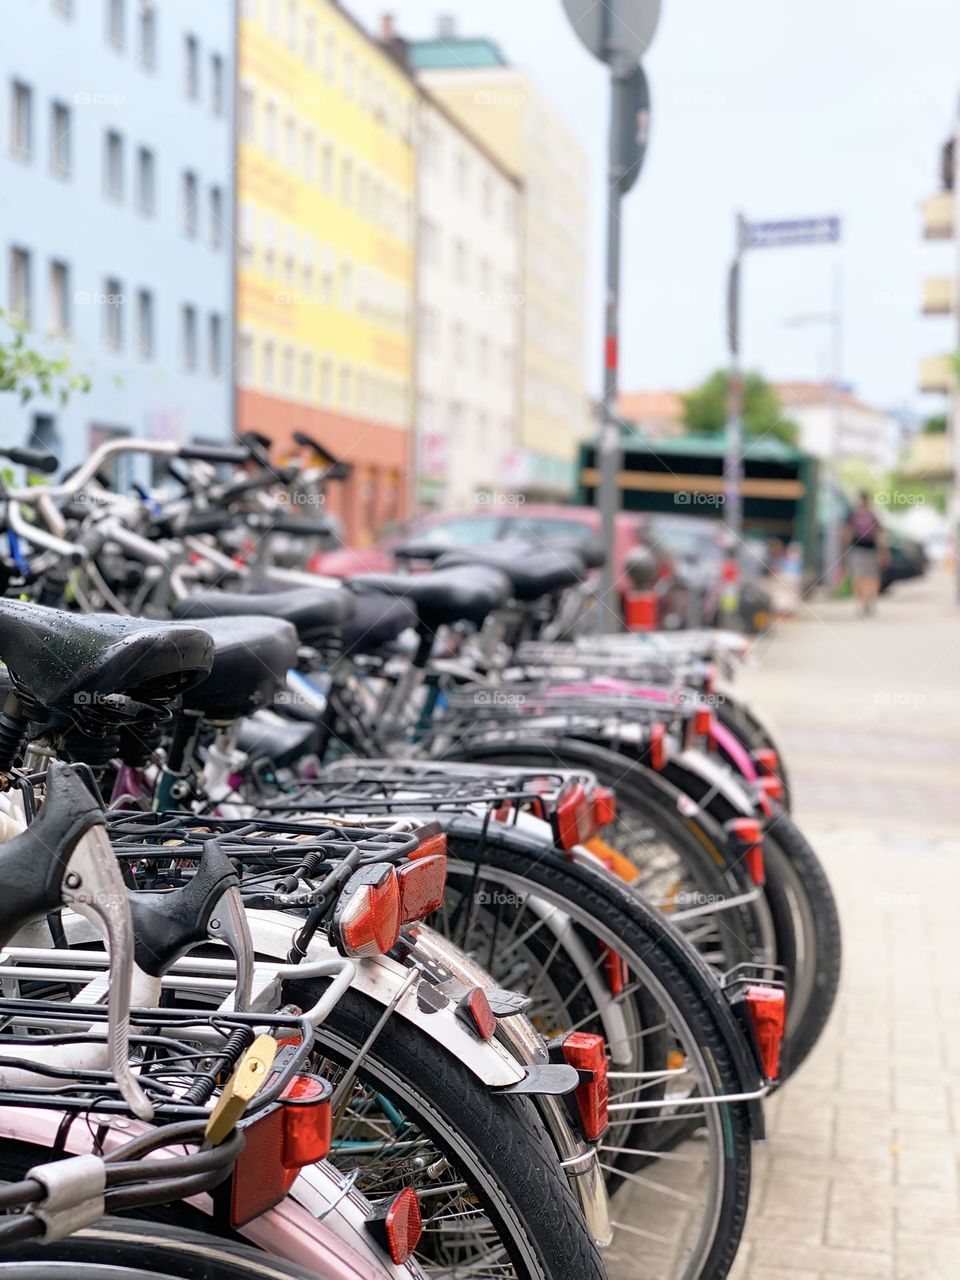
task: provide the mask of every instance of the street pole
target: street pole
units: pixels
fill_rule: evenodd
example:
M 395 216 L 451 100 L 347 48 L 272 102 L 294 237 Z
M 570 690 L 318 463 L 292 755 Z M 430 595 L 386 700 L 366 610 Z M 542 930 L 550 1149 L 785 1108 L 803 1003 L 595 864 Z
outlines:
M 602 533 L 605 556 L 601 577 L 597 627 L 600 634 L 610 634 L 620 629 L 621 617 L 615 579 L 616 567 L 614 562 L 616 515 L 620 507 L 619 476 L 622 464 L 622 448 L 618 407 L 621 251 L 622 155 L 620 121 L 631 111 L 630 78 L 634 65 L 631 58 L 615 53 L 611 68 L 611 109 L 607 198 L 608 204 L 603 396 L 597 449 L 600 476 L 598 498 L 602 519 Z
M 953 476 L 953 488 L 950 505 L 950 532 L 953 542 L 956 602 L 960 604 L 960 389 L 957 385 L 958 371 L 955 367 L 950 408 L 950 452 Z M 960 192 L 958 186 L 960 163 L 960 105 L 959 103 L 954 127 L 953 188 L 955 217 L 954 238 L 957 267 L 953 303 L 957 328 L 957 352 L 960 353 Z
M 837 580 L 839 563 L 841 559 L 839 505 L 838 501 L 840 448 L 843 411 L 842 373 L 843 359 L 843 268 L 838 264 L 834 268 L 833 284 L 832 325 L 832 382 L 831 395 L 832 403 L 831 444 L 828 463 L 829 501 L 826 535 L 824 584 L 829 593 Z
M 739 598 L 739 556 L 742 533 L 743 426 L 744 397 L 740 338 L 741 316 L 741 265 L 746 242 L 746 222 L 742 213 L 737 213 L 735 228 L 735 254 L 729 270 L 728 285 L 727 331 L 729 358 L 729 378 L 727 412 L 727 434 L 724 473 L 724 518 L 730 533 L 730 558 L 737 574 L 736 579 L 727 584 L 725 610 L 732 615 L 736 614 Z

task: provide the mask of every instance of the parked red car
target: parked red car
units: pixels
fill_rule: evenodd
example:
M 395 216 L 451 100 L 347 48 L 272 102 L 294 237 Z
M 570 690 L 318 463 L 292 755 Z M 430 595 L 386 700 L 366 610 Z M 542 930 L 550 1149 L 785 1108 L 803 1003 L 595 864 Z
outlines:
M 503 540 L 520 540 L 535 543 L 587 544 L 600 542 L 602 535 L 601 515 L 595 508 L 557 504 L 497 504 L 477 507 L 468 513 L 430 515 L 411 521 L 397 531 L 365 549 L 341 548 L 317 554 L 309 565 L 313 572 L 343 578 L 359 573 L 389 571 L 395 567 L 397 551 L 409 544 L 424 545 L 445 549 Z M 640 540 L 639 521 L 635 514 L 617 513 L 615 530 L 615 575 L 622 594 L 630 585 L 625 566 L 628 553 L 637 547 Z

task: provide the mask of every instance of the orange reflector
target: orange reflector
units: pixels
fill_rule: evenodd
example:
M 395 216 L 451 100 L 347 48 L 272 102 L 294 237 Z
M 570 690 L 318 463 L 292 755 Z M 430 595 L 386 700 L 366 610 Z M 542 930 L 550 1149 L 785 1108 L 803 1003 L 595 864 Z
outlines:
M 584 847 L 598 859 L 609 870 L 620 879 L 627 883 L 632 883 L 639 878 L 640 872 L 637 867 L 599 836 L 595 836 L 586 842 Z
M 447 836 L 445 831 L 440 831 L 432 824 L 417 833 L 420 838 L 417 848 L 407 855 L 410 861 L 441 854 L 446 855 L 447 851 Z
M 422 857 L 401 867 L 397 872 L 400 900 L 400 920 L 403 925 L 424 919 L 440 906 L 444 897 L 447 873 L 447 858 L 445 854 L 438 854 L 427 857 Z
M 764 1076 L 769 1080 L 778 1079 L 780 1050 L 785 1028 L 786 1014 L 786 994 L 781 988 L 765 986 L 751 986 L 745 990 L 745 1000 L 757 1041 Z
M 563 1039 L 562 1050 L 564 1061 L 581 1073 L 581 1082 L 576 1091 L 576 1099 L 585 1137 L 590 1141 L 598 1140 L 608 1126 L 608 1091 L 606 1047 L 603 1036 L 582 1032 L 572 1032 Z
M 651 767 L 656 771 L 662 771 L 666 763 L 666 729 L 664 723 L 656 722 L 651 727 L 649 744 L 650 760 Z
M 562 849 L 569 850 L 591 838 L 596 832 L 594 808 L 582 783 L 578 781 L 571 781 L 565 784 L 557 801 L 554 813 L 554 826 L 556 839 Z
M 412 1187 L 406 1187 L 396 1197 L 387 1212 L 385 1220 L 385 1230 L 387 1243 L 391 1258 L 396 1265 L 403 1265 L 414 1252 L 422 1234 L 423 1228 L 422 1218 L 416 1194 Z
M 783 789 L 782 784 L 779 778 L 774 776 L 763 776 L 757 780 L 757 785 L 762 793 L 770 800 L 781 802 L 783 798 Z
M 594 813 L 594 819 L 597 827 L 601 828 L 615 821 L 617 811 L 616 795 L 612 789 L 604 786 L 596 786 L 593 793 Z
M 330 938 L 344 956 L 366 957 L 387 952 L 397 943 L 401 928 L 399 880 L 396 872 L 390 864 L 376 863 L 360 869 L 351 876 L 341 892 L 330 927 Z
M 468 992 L 460 1002 L 457 1012 L 477 1033 L 485 1041 L 491 1041 L 496 1031 L 496 1019 L 483 988 L 475 987 Z
M 601 944 L 601 954 L 603 958 L 603 965 L 608 987 L 612 995 L 617 996 L 621 995 L 625 989 L 629 980 L 629 968 L 625 961 L 610 947 L 606 944 Z
M 780 771 L 779 757 L 777 751 L 771 748 L 762 748 L 753 753 L 753 760 L 759 773 L 764 776 L 778 776 Z
M 742 846 L 742 855 L 750 877 L 756 885 L 763 885 L 765 881 L 765 872 L 763 855 L 761 823 L 756 818 L 739 818 L 730 822 L 729 828 Z

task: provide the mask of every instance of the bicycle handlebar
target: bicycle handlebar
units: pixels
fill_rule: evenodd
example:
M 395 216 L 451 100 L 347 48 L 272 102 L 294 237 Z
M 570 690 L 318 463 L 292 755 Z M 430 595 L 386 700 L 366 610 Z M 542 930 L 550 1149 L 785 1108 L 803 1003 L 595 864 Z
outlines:
M 45 451 L 22 447 L 0 449 L 0 457 L 4 457 L 15 464 L 48 474 L 51 474 L 57 470 L 59 464 L 55 456 Z

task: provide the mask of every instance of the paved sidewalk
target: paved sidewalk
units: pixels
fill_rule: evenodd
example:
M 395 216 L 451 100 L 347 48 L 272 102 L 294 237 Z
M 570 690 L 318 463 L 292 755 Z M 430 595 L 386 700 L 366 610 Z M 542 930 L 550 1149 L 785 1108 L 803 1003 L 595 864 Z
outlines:
M 957 1181 L 960 1134 L 960 613 L 952 604 L 945 575 L 899 586 L 874 619 L 858 620 L 850 603 L 818 603 L 782 628 L 744 683 L 757 707 L 777 724 L 795 787 L 797 819 L 824 861 L 840 903 L 845 948 L 842 987 L 833 1018 L 810 1061 L 770 1107 L 770 1138 L 756 1153 L 754 1192 L 744 1245 L 733 1275 L 739 1280 L 956 1280 L 960 1275 L 960 1203 Z

